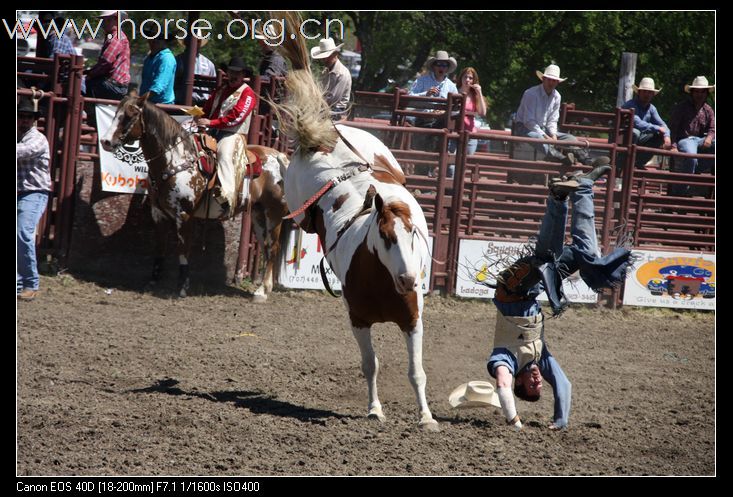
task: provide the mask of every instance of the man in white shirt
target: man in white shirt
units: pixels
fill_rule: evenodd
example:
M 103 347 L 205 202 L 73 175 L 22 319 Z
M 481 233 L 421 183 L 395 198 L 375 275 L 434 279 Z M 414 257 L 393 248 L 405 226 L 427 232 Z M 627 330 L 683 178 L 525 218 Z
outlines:
M 567 133 L 558 132 L 557 127 L 560 112 L 561 96 L 556 87 L 568 78 L 560 78 L 560 68 L 554 64 L 549 64 L 544 72 L 535 71 L 542 84 L 529 88 L 524 93 L 515 120 L 513 131 L 514 135 L 535 138 L 562 140 L 575 140 L 575 137 Z M 544 160 L 563 163 L 569 166 L 575 164 L 575 156 L 572 152 L 564 153 L 549 144 L 531 144 L 540 152 L 544 154 Z M 587 159 L 587 152 L 580 151 L 575 153 L 583 155 L 582 159 Z
M 349 106 L 351 91 L 352 78 L 348 69 L 338 58 L 343 43 L 336 46 L 333 38 L 327 38 L 320 40 L 319 46 L 311 48 L 311 57 L 315 60 L 320 62 L 325 66 L 321 75 L 321 83 L 324 89 L 324 98 L 331 108 L 331 116 L 333 120 L 340 120 L 346 117 Z

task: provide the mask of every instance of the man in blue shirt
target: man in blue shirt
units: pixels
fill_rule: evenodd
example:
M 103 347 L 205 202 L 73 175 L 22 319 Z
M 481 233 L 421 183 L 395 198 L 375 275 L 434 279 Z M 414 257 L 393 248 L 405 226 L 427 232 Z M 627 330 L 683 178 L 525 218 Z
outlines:
M 448 55 L 447 51 L 438 50 L 435 56 L 428 59 L 426 63 L 427 73 L 419 77 L 413 84 L 409 93 L 411 95 L 447 98 L 449 93 L 459 93 L 455 83 L 448 78 L 449 74 L 456 70 L 457 64 L 456 60 Z
M 651 77 L 644 77 L 640 82 L 639 86 L 632 85 L 633 90 L 637 93 L 636 97 L 624 103 L 622 108 L 635 110 L 633 136 L 633 143 L 643 147 L 671 149 L 670 129 L 660 116 L 656 108 L 651 102 L 653 98 L 661 89 L 656 89 L 654 81 Z M 643 169 L 645 165 L 652 157 L 654 153 L 644 152 L 637 152 L 635 167 Z
M 547 294 L 554 316 L 561 314 L 568 304 L 562 289 L 562 279 L 577 271 L 588 286 L 596 291 L 615 286 L 622 282 L 632 261 L 631 252 L 623 247 L 616 248 L 610 255 L 601 258 L 595 231 L 592 184 L 610 170 L 608 157 L 600 157 L 593 162 L 594 168 L 587 174 L 576 173 L 568 178 L 554 179 L 551 183 L 546 209 L 532 254 L 519 259 L 496 277 L 494 302 L 498 310 L 493 349 L 487 363 L 488 372 L 496 379 L 498 397 L 507 422 L 519 431 L 523 426 L 517 413 L 511 387 L 514 379 L 514 394 L 526 401 L 537 401 L 540 397 L 544 379 L 552 386 L 554 394 L 554 416 L 549 428 L 554 430 L 567 427 L 571 404 L 571 384 L 557 361 L 547 349 L 544 331 L 544 316 L 536 297 L 543 291 Z M 563 245 L 568 211 L 568 196 L 573 205 L 573 218 L 571 224 L 572 245 Z
M 144 59 L 141 84 L 139 94 L 151 93 L 147 100 L 153 103 L 173 104 L 175 100 L 174 86 L 176 67 L 175 57 L 168 47 L 170 38 L 161 33 L 155 33 L 155 26 L 150 29 L 144 29 L 144 33 L 149 42 L 150 52 Z

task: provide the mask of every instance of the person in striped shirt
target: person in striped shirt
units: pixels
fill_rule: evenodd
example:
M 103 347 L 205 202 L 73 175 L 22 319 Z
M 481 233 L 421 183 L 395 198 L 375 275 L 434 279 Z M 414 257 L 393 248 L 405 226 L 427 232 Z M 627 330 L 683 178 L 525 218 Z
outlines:
M 118 21 L 119 11 L 103 11 L 99 17 L 103 19 L 103 27 L 106 37 L 99 58 L 96 64 L 85 72 L 86 77 L 87 95 L 91 97 L 118 100 L 122 99 L 127 93 L 130 80 L 130 48 L 128 39 L 123 31 L 118 31 Z

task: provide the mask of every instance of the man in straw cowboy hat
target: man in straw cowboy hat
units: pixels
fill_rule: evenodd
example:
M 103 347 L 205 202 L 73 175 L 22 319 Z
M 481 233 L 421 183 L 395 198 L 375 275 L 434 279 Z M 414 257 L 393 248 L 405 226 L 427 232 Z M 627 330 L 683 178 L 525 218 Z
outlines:
M 129 42 L 124 32 L 118 30 L 118 21 L 119 11 L 111 10 L 104 10 L 98 17 L 103 20 L 103 28 L 106 36 L 97 63 L 91 68 L 85 71 L 86 79 L 87 96 L 98 98 L 112 99 L 119 100 L 127 94 L 130 77 L 130 49 Z
M 595 291 L 613 287 L 624 281 L 627 271 L 633 263 L 633 256 L 626 247 L 618 247 L 609 255 L 601 257 L 595 230 L 593 185 L 596 180 L 610 171 L 609 158 L 601 157 L 593 162 L 594 169 L 585 174 L 578 172 L 568 177 L 553 179 L 550 184 L 545 213 L 535 243 L 526 245 L 524 253 L 514 262 L 503 260 L 494 263 L 497 270 L 496 283 L 481 282 L 496 289 L 493 301 L 497 309 L 497 317 L 493 348 L 487 363 L 488 373 L 496 379 L 498 398 L 507 422 L 518 430 L 522 428 L 511 389 L 514 380 L 514 394 L 525 401 L 535 401 L 540 398 L 544 379 L 552 386 L 554 394 L 554 416 L 549 428 L 554 430 L 567 427 L 571 404 L 571 384 L 557 361 L 547 349 L 544 331 L 544 316 L 537 298 L 542 292 L 546 293 L 554 316 L 559 316 L 568 304 L 562 288 L 562 280 L 577 271 L 584 282 Z M 571 245 L 564 245 L 569 200 L 572 205 Z
M 671 149 L 670 129 L 659 114 L 656 108 L 651 102 L 653 98 L 661 89 L 655 88 L 655 81 L 650 77 L 643 77 L 638 86 L 632 85 L 636 96 L 621 106 L 626 109 L 634 109 L 635 113 L 634 118 L 633 143 L 645 147 Z M 637 152 L 635 167 L 642 168 L 652 157 L 654 153 L 644 152 Z
M 234 156 L 244 156 L 244 150 L 253 112 L 257 105 L 257 96 L 245 80 L 246 65 L 240 57 L 234 56 L 227 67 L 227 84 L 215 90 L 203 108 L 203 116 L 196 119 L 197 124 L 213 129 L 212 135 L 218 140 L 217 149 L 217 161 L 218 173 L 221 189 L 220 195 L 215 197 L 221 205 L 223 212 L 222 217 L 227 217 L 237 206 L 237 179 L 242 172 L 237 170 L 238 166 L 245 167 L 234 162 Z M 245 177 L 242 192 L 249 192 L 249 179 Z
M 345 118 L 348 109 L 351 93 L 352 78 L 348 69 L 339 59 L 339 54 L 344 43 L 336 45 L 332 38 L 320 39 L 319 45 L 311 49 L 311 57 L 315 60 L 323 64 L 324 68 L 321 75 L 321 83 L 324 89 L 324 97 L 326 101 L 331 108 L 331 113 L 332 119 L 337 120 Z
M 557 131 L 560 112 L 561 96 L 556 87 L 568 78 L 560 78 L 560 67 L 554 64 L 550 64 L 545 68 L 544 72 L 536 71 L 537 77 L 541 80 L 541 84 L 531 87 L 524 92 L 517 111 L 512 131 L 512 135 L 544 139 L 567 140 L 576 140 L 572 134 Z M 539 152 L 544 154 L 544 159 L 548 161 L 561 162 L 569 166 L 575 164 L 577 154 L 581 162 L 586 163 L 590 162 L 587 152 L 577 149 L 575 153 L 571 152 L 564 153 L 550 144 L 533 143 L 532 145 Z
M 690 85 L 685 85 L 683 90 L 691 96 L 676 106 L 672 113 L 670 129 L 672 148 L 680 152 L 693 154 L 700 153 L 715 154 L 715 116 L 714 111 L 707 101 L 710 92 L 714 91 L 715 85 L 710 85 L 705 76 L 697 76 Z M 686 158 L 682 159 L 677 158 L 674 163 L 673 168 L 676 172 L 690 173 L 711 172 L 714 166 L 714 160 L 706 159 Z M 677 195 L 689 195 L 690 185 L 670 185 L 670 194 Z
M 17 298 L 21 300 L 34 300 L 39 287 L 39 282 L 35 246 L 35 233 L 36 227 L 47 207 L 51 184 L 49 165 L 50 153 L 47 138 L 35 126 L 35 122 L 39 115 L 37 108 L 29 99 L 23 97 L 17 110 L 17 140 L 16 151 L 17 173 L 17 271 L 16 275 L 17 289 Z
M 428 58 L 425 65 L 427 69 L 426 73 L 418 78 L 413 84 L 410 90 L 409 94 L 413 95 L 446 98 L 449 93 L 458 93 L 458 90 L 454 82 L 449 79 L 448 75 L 456 70 L 457 64 L 455 58 L 449 56 L 447 52 L 442 50 L 438 50 L 435 55 Z
M 193 73 L 197 75 L 216 77 L 216 68 L 214 63 L 208 58 L 201 53 L 201 49 L 209 42 L 210 35 L 205 35 L 201 29 L 193 29 L 191 35 L 193 37 L 192 44 L 192 48 L 196 54 Z M 185 71 L 188 60 L 188 52 L 185 51 L 176 56 L 176 65 L 175 86 L 176 102 L 180 104 L 184 103 L 185 97 Z M 194 86 L 192 93 L 192 105 L 204 106 L 210 96 L 209 92 L 203 89 Z M 184 44 L 184 40 L 179 40 L 179 43 Z

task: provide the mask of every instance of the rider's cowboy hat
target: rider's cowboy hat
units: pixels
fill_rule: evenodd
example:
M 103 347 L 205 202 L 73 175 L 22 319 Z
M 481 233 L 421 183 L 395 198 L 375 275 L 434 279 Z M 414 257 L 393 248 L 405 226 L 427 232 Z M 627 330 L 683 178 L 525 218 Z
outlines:
M 554 64 L 550 64 L 545 68 L 544 73 L 538 70 L 536 72 L 537 77 L 541 80 L 545 78 L 556 80 L 560 82 L 564 82 L 567 78 L 560 78 L 560 67 Z
M 318 47 L 313 47 L 310 52 L 312 59 L 323 59 L 329 57 L 332 53 L 336 51 L 340 52 L 340 48 L 343 46 L 343 42 L 337 46 L 332 38 L 320 39 Z
M 96 17 L 101 18 L 103 18 L 112 16 L 117 15 L 119 11 L 115 10 L 104 10 Z
M 484 381 L 471 381 L 457 387 L 449 396 L 448 401 L 453 408 L 483 407 L 490 406 L 501 407 L 500 401 L 492 383 Z
M 645 77 L 641 79 L 638 88 L 636 85 L 632 85 L 633 90 L 638 93 L 639 90 L 645 90 L 654 92 L 655 94 L 662 90 L 661 88 L 657 89 L 655 88 L 655 84 L 653 79 L 649 77 Z
M 705 89 L 714 91 L 716 85 L 710 85 L 706 77 L 704 76 L 697 76 L 690 85 L 685 85 L 683 90 L 689 94 L 691 89 Z
M 426 63 L 427 68 L 432 68 L 432 65 L 436 62 L 449 62 L 449 68 L 447 72 L 448 74 L 452 73 L 456 69 L 457 65 L 455 58 L 449 56 L 447 52 L 442 50 L 437 50 L 435 56 L 431 56 Z
M 28 113 L 32 114 L 36 117 L 40 116 L 40 112 L 36 109 L 35 109 L 33 104 L 30 100 L 26 98 L 22 98 L 18 105 L 17 112 L 18 114 L 23 113 Z
M 244 71 L 247 67 L 245 63 L 242 58 L 238 56 L 234 56 L 230 61 L 228 65 L 227 66 L 227 70 Z

